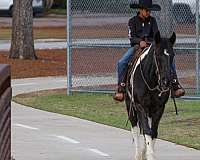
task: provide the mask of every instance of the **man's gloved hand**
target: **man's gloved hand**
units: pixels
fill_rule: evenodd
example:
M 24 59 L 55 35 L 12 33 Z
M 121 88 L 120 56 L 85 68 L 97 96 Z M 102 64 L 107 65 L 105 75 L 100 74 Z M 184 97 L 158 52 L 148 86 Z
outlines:
M 145 48 L 148 46 L 146 42 L 144 41 L 140 41 L 140 48 L 144 49 Z

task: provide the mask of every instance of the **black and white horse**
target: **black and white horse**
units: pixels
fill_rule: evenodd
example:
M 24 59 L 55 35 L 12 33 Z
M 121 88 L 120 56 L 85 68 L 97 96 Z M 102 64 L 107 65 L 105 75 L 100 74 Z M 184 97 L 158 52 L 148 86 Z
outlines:
M 174 55 L 173 46 L 175 42 L 176 38 L 175 32 L 170 38 L 161 38 L 159 32 L 155 34 L 154 41 L 144 52 L 137 60 L 132 68 L 130 68 L 127 80 L 126 98 L 125 99 L 128 115 L 130 121 L 132 126 L 131 131 L 132 131 L 136 149 L 135 160 L 155 160 L 154 147 L 155 143 L 158 133 L 158 127 L 159 123 L 164 111 L 165 105 L 168 100 L 170 91 L 170 68 Z M 143 134 L 144 141 L 142 147 L 142 149 L 139 142 L 139 134 Z

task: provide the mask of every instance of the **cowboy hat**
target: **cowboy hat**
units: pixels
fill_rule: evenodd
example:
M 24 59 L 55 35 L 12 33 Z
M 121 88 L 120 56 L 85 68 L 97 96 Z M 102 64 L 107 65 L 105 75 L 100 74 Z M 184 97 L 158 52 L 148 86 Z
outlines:
M 134 0 L 134 2 L 130 4 L 130 8 L 135 9 L 141 8 L 145 8 L 151 11 L 160 11 L 161 9 L 160 5 L 156 4 L 152 4 L 152 0 L 141 0 L 137 1 L 139 0 Z

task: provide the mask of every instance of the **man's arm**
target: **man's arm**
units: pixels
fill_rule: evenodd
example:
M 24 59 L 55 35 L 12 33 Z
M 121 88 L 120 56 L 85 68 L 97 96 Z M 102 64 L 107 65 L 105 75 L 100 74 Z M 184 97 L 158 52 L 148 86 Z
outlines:
M 136 23 L 135 25 L 136 21 L 135 18 L 133 18 L 129 20 L 128 25 L 128 30 L 129 34 L 128 35 L 130 42 L 130 43 L 132 47 L 136 44 L 137 44 L 141 43 L 139 42 L 142 41 L 142 38 L 138 37 L 136 33 Z
M 157 33 L 159 31 L 158 28 L 158 26 L 155 18 L 152 17 L 152 23 L 151 21 L 152 26 L 152 30 L 153 34 L 152 36 L 154 36 L 156 32 Z M 153 41 L 154 37 L 148 37 L 148 41 L 151 42 Z

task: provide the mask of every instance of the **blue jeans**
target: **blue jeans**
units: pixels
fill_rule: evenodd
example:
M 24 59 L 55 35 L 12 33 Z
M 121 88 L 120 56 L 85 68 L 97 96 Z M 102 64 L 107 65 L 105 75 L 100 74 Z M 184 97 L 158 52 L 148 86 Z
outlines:
M 133 51 L 134 53 L 134 48 L 132 47 L 128 49 L 128 50 L 122 57 L 118 62 L 117 64 L 118 78 L 118 85 L 120 85 L 123 81 L 124 83 L 124 79 L 127 71 L 128 65 L 128 63 L 133 56 L 134 55 Z
M 176 75 L 176 69 L 175 60 L 173 58 L 173 61 L 171 65 L 171 75 Z
M 122 57 L 118 62 L 117 64 L 118 80 L 118 85 L 122 84 L 120 83 L 126 83 L 124 82 L 126 74 L 128 68 L 128 64 L 130 60 L 131 60 L 135 53 L 134 48 L 135 47 L 132 47 L 128 49 L 128 50 Z M 171 67 L 171 71 L 173 75 L 175 74 L 176 76 L 176 70 L 175 61 L 173 60 Z

